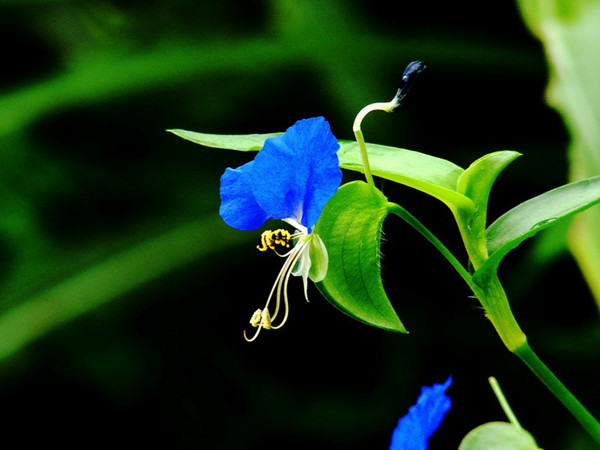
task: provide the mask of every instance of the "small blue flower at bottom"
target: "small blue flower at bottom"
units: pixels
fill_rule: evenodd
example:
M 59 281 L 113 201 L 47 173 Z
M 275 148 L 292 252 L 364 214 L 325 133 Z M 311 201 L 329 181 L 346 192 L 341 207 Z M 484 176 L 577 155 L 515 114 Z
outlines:
M 288 316 L 287 284 L 291 274 L 303 277 L 305 297 L 309 277 L 317 283 L 325 277 L 328 262 L 327 251 L 320 237 L 312 232 L 312 228 L 316 223 L 325 205 L 340 186 L 342 175 L 337 154 L 339 145 L 326 120 L 322 116 L 298 121 L 282 135 L 267 139 L 255 159 L 235 169 L 227 168 L 221 178 L 220 194 L 221 198 L 220 215 L 228 225 L 241 230 L 252 230 L 260 227 L 269 219 L 283 220 L 295 228 L 296 232 L 291 234 L 286 230 L 267 231 L 262 234 L 259 250 L 274 249 L 277 253 L 276 246 L 289 248 L 293 240 L 296 245 L 284 254 L 277 254 L 287 259 L 277 278 L 264 308 L 256 311 L 250 320 L 251 325 L 258 328 L 256 333 L 249 341 L 254 340 L 262 329 L 278 329 L 284 324 Z M 284 317 L 277 326 L 273 323 L 280 310 L 280 305 L 282 298 L 284 303 Z M 276 302 L 273 314 L 269 313 L 269 304 L 275 293 Z
M 445 415 L 450 408 L 452 404 L 450 399 L 445 392 L 452 383 L 451 375 L 444 384 L 435 384 L 431 387 L 423 386 L 419 397 L 416 404 L 410 407 L 408 414 L 399 419 L 398 423 L 393 432 L 389 450 L 427 450 L 429 439 L 441 424 Z

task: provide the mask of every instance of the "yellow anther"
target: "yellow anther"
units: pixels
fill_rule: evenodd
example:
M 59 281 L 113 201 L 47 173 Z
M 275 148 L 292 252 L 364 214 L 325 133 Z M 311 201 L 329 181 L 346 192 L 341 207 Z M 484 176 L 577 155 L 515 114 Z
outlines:
M 262 311 L 261 315 L 261 319 L 260 326 L 265 329 L 271 329 L 271 319 L 270 314 L 268 309 L 266 309 Z
M 259 327 L 266 329 L 272 329 L 271 322 L 272 320 L 268 309 L 260 310 L 262 309 L 257 309 L 253 314 L 250 320 L 250 324 L 254 327 Z
M 262 311 L 261 309 L 257 309 L 253 314 L 250 320 L 250 324 L 254 327 L 258 327 L 260 325 L 261 319 L 261 315 Z
M 284 247 L 289 248 L 292 238 L 292 236 L 289 231 L 282 229 L 278 229 L 273 231 L 269 230 L 264 231 L 261 236 L 261 244 L 256 247 L 260 251 L 265 251 L 269 249 L 275 250 L 277 244 L 278 245 Z

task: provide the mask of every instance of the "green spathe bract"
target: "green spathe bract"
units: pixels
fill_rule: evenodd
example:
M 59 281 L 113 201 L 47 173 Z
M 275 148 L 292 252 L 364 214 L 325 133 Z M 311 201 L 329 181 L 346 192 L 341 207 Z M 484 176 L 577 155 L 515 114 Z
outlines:
M 406 332 L 383 289 L 380 271 L 380 244 L 383 221 L 388 214 L 388 201 L 380 192 L 363 182 L 357 181 L 343 185 L 325 207 L 315 228 L 315 233 L 320 235 L 329 252 L 329 265 L 326 277 L 317 285 L 319 289 L 332 304 L 344 312 L 357 319 L 374 326 L 396 332 Z

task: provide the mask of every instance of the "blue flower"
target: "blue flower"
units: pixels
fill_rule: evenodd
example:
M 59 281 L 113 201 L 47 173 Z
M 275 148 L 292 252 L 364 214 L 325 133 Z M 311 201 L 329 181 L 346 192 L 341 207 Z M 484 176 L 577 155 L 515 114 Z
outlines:
M 298 121 L 281 136 L 267 139 L 254 160 L 235 169 L 227 168 L 221 179 L 221 200 L 220 215 L 228 225 L 241 230 L 252 230 L 260 227 L 269 219 L 281 219 L 299 224 L 308 231 L 315 225 L 325 204 L 336 192 L 341 182 L 341 172 L 337 155 L 339 145 L 328 124 L 322 116 Z
M 439 427 L 445 415 L 452 405 L 450 398 L 444 393 L 452 383 L 451 375 L 444 384 L 435 384 L 431 387 L 423 386 L 416 404 L 410 407 L 408 414 L 399 419 L 398 423 L 393 432 L 389 450 L 426 450 L 428 447 L 428 441 L 433 434 Z
M 338 189 L 342 176 L 337 155 L 339 145 L 328 124 L 322 116 L 298 121 L 281 136 L 267 139 L 255 159 L 235 169 L 227 168 L 221 178 L 221 198 L 220 215 L 228 225 L 241 230 L 251 230 L 259 228 L 269 219 L 280 219 L 292 225 L 297 231 L 291 235 L 287 230 L 264 231 L 259 250 L 276 249 L 277 245 L 287 248 L 295 241 L 294 249 L 279 255 L 287 258 L 277 278 L 264 308 L 256 311 L 249 322 L 259 329 L 251 340 L 255 339 L 262 328 L 273 329 L 281 327 L 288 317 L 287 285 L 290 275 L 302 276 L 306 295 L 307 281 L 309 277 L 315 281 L 320 281 L 324 278 L 327 267 L 327 252 L 321 239 L 312 231 L 325 205 Z M 280 324 L 272 325 L 279 311 L 282 296 L 285 308 L 284 316 Z M 269 302 L 276 293 L 276 306 L 272 316 L 268 310 Z

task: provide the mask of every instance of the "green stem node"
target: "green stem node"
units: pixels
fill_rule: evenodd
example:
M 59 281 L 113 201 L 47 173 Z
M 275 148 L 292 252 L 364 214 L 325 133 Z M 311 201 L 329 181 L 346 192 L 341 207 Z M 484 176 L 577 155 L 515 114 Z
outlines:
M 478 296 L 486 311 L 487 315 L 507 348 L 521 359 L 529 368 L 547 387 L 558 400 L 567 408 L 583 427 L 596 441 L 600 444 L 600 424 L 533 351 L 529 345 L 526 337 L 518 325 L 510 309 L 507 297 L 496 275 L 487 279 L 480 285 L 483 295 Z
M 506 347 L 512 352 L 527 342 L 526 336 L 520 328 L 513 314 L 504 290 L 496 275 L 485 279 L 485 283 L 479 283 L 480 290 L 482 295 L 477 295 L 480 301 L 484 307 L 488 318 L 492 323 Z

